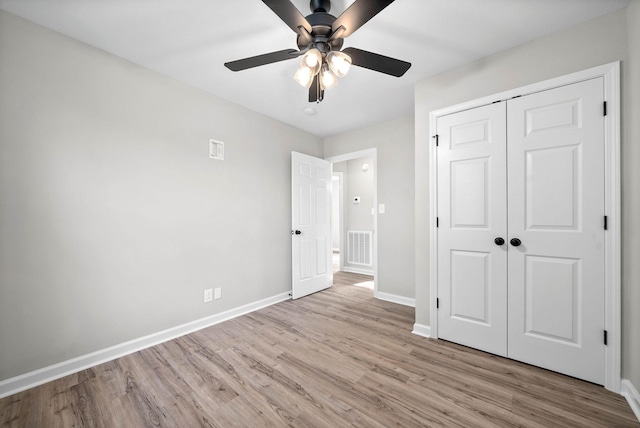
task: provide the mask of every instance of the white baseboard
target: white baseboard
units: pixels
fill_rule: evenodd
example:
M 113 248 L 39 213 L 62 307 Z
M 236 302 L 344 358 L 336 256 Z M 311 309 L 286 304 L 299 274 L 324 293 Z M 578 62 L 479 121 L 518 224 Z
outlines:
M 397 295 L 381 292 L 379 291 L 376 296 L 378 299 L 406 306 L 415 307 L 415 299 Z
M 629 404 L 639 422 L 640 420 L 640 394 L 631 382 L 631 381 L 627 379 L 623 379 L 621 383 L 621 395 L 623 395 Z
M 287 300 L 291 299 L 289 291 L 275 296 L 251 303 L 214 315 L 184 324 L 162 331 L 81 356 L 11 378 L 0 382 L 0 398 L 2 398 L 80 371 L 173 339 L 260 309 Z
M 431 330 L 430 326 L 416 323 L 415 322 L 412 333 L 421 336 L 428 338 L 432 337 L 431 336 Z
M 345 266 L 341 267 L 341 271 L 352 273 L 367 275 L 373 276 L 374 274 L 373 270 L 364 269 L 351 267 L 349 266 Z

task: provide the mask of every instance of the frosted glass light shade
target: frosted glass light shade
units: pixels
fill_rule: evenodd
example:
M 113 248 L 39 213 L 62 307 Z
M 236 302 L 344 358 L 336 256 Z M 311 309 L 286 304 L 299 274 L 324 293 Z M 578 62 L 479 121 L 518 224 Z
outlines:
M 301 61 L 303 65 L 307 67 L 312 71 L 312 75 L 316 75 L 320 71 L 322 64 L 323 59 L 321 53 L 318 49 L 314 48 L 304 54 Z
M 296 72 L 294 76 L 294 80 L 299 83 L 302 87 L 310 88 L 314 78 L 315 74 L 314 75 L 311 69 L 303 64 L 301 65 Z
M 322 90 L 330 89 L 338 84 L 338 79 L 335 73 L 326 65 L 324 65 L 320 73 L 320 86 Z
M 341 77 L 345 76 L 348 72 L 352 63 L 350 56 L 340 51 L 331 51 L 327 56 L 327 61 L 329 66 L 336 76 Z

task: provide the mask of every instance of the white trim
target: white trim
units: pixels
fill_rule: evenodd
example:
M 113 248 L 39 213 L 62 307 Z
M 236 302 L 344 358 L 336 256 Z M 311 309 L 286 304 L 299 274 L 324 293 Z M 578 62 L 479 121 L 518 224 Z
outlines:
M 332 163 L 367 157 L 373 157 L 373 207 L 378 207 L 378 175 L 377 148 L 373 148 L 339 155 L 324 158 Z M 348 272 L 365 274 L 374 276 L 374 297 L 378 296 L 378 238 L 378 210 L 375 208 L 373 218 L 373 272 L 369 271 L 356 271 L 355 269 L 344 266 L 344 249 L 341 255 L 341 270 Z M 344 229 L 341 224 L 341 248 L 345 247 L 344 242 L 342 242 Z
M 429 181 L 430 215 L 429 221 L 430 241 L 430 305 L 430 337 L 438 339 L 438 316 L 436 304 L 437 298 L 437 284 L 438 272 L 437 265 L 438 238 L 436 220 L 438 215 L 437 206 L 437 156 L 435 136 L 437 133 L 437 118 L 441 115 L 437 112 L 430 112 L 429 117 L 429 128 L 431 135 L 429 142 Z
M 393 294 L 381 292 L 378 292 L 376 297 L 377 299 L 394 303 L 406 306 L 415 307 L 415 299 Z
M 578 72 L 485 97 L 431 112 L 429 116 L 429 128 L 432 137 L 437 134 L 436 122 L 439 117 L 493 103 L 499 101 L 543 91 L 600 77 L 604 78 L 604 98 L 608 105 L 605 121 L 605 211 L 609 219 L 609 227 L 605 237 L 605 328 L 608 332 L 608 344 L 605 348 L 605 388 L 617 393 L 621 390 L 621 269 L 620 261 L 621 257 L 620 152 L 620 62 L 614 62 Z M 435 141 L 429 141 L 430 147 L 430 252 L 430 318 L 432 337 L 437 338 L 438 334 L 436 301 L 437 295 L 437 231 L 435 221 L 437 214 L 437 173 Z
M 608 230 L 605 234 L 605 327 L 608 337 L 608 344 L 605 348 L 605 387 L 610 390 L 619 393 L 621 386 L 621 238 L 621 175 L 620 126 L 621 116 L 620 93 L 620 62 L 609 64 L 609 70 L 600 72 L 604 79 L 605 100 L 608 106 L 605 121 L 605 213 L 608 217 Z
M 344 266 L 340 269 L 345 272 L 358 274 L 374 276 L 374 282 L 375 280 L 374 270 L 359 268 L 350 266 Z
M 413 329 L 412 333 L 426 338 L 431 338 L 431 327 L 423 324 L 415 323 L 413 327 Z
M 288 291 L 268 298 L 251 303 L 217 314 L 171 328 L 81 356 L 11 378 L 0 382 L 0 398 L 2 398 L 83 370 L 124 356 L 159 344 L 237 317 L 292 298 Z
M 367 157 L 376 157 L 377 153 L 377 149 L 375 148 L 368 149 L 334 156 L 324 158 L 332 163 L 335 163 L 350 160 Z
M 339 261 L 340 271 L 344 265 L 343 258 L 345 251 L 343 250 L 344 246 L 343 238 L 344 232 L 344 192 L 343 188 L 344 180 L 344 172 L 334 172 L 332 163 L 332 179 L 337 176 L 339 185 L 338 198 L 339 209 L 338 216 L 338 225 L 334 225 L 332 222 L 332 240 L 333 238 L 333 228 L 337 226 L 338 230 L 339 240 L 338 244 L 339 248 L 334 248 L 333 251 L 340 253 Z M 333 197 L 332 200 L 333 203 Z
M 623 395 L 629 404 L 638 421 L 640 421 L 640 394 L 631 382 L 631 381 L 627 379 L 623 379 L 621 383 L 621 395 Z

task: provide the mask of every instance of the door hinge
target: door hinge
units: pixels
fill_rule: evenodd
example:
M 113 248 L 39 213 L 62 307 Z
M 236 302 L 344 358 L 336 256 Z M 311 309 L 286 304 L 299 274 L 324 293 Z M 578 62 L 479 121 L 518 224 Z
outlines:
M 607 330 L 604 330 L 604 334 L 603 337 L 604 341 L 604 345 L 605 345 L 609 344 L 606 342 L 608 342 L 607 337 Z
M 439 298 L 436 298 L 436 309 L 439 309 Z
M 439 135 L 437 134 L 432 137 L 435 139 L 436 147 L 440 146 L 439 145 Z
M 604 218 L 604 230 L 607 230 L 608 228 L 608 216 L 605 215 Z
M 439 217 L 436 217 L 436 226 L 438 229 L 439 225 Z
M 603 116 L 607 116 L 607 103 L 605 100 L 603 103 Z

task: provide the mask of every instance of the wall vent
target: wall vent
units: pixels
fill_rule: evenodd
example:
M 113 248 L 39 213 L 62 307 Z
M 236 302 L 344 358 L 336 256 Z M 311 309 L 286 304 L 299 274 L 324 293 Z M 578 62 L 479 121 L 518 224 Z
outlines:
M 219 141 L 211 139 L 209 141 L 209 156 L 211 159 L 220 160 L 224 160 L 224 142 Z
M 355 265 L 372 266 L 372 247 L 371 243 L 372 239 L 372 232 L 368 231 L 348 231 L 347 242 L 347 263 Z

